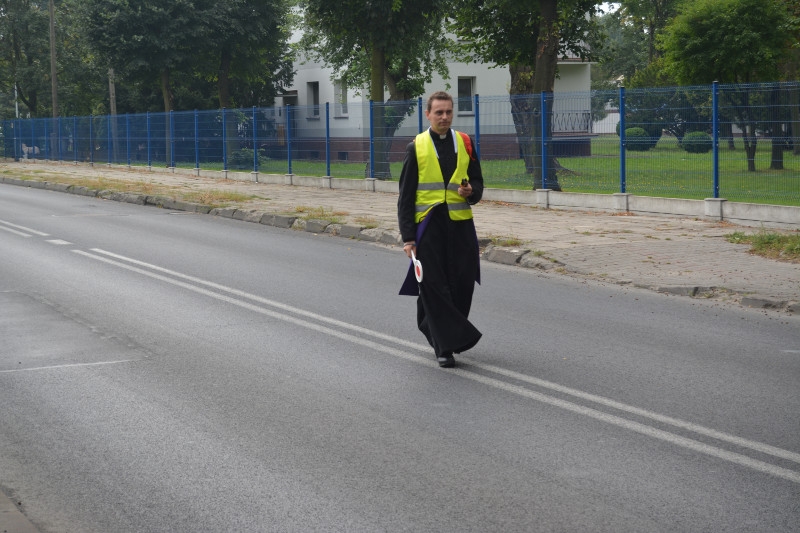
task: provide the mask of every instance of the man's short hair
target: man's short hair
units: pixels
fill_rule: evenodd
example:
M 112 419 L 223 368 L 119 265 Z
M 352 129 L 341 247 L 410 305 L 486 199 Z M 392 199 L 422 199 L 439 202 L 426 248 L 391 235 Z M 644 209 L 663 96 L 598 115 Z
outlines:
M 453 99 L 451 95 L 444 91 L 439 91 L 432 93 L 429 97 L 427 101 L 427 111 L 431 111 L 433 102 L 435 100 L 442 100 L 449 101 L 453 104 Z

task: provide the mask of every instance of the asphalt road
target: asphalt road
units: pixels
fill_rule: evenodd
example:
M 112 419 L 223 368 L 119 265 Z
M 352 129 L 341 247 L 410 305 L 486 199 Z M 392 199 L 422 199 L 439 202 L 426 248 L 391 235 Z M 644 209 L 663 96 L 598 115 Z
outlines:
M 0 196 L 0 490 L 40 532 L 261 531 L 798 531 L 800 510 L 800 319 L 486 263 L 471 315 L 485 338 L 451 370 L 439 369 L 414 324 L 414 299 L 396 296 L 408 263 L 396 248 L 236 221 L 9 186 Z

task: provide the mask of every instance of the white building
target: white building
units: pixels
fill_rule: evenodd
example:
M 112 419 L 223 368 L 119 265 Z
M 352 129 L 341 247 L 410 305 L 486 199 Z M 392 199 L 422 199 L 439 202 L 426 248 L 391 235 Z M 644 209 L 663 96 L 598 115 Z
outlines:
M 363 143 L 370 138 L 369 100 L 364 96 L 366 91 L 342 86 L 341 80 L 333 79 L 333 70 L 313 62 L 296 62 L 294 83 L 285 93 L 277 98 L 275 104 L 279 114 L 286 114 L 285 106 L 291 106 L 291 124 L 287 124 L 285 115 L 276 117 L 279 131 L 291 128 L 291 138 L 298 140 L 311 159 L 326 149 L 320 142 L 327 135 L 337 146 L 331 149 L 335 160 L 365 160 L 369 149 Z M 476 123 L 474 96 L 479 95 L 481 136 L 496 136 L 496 145 L 508 145 L 506 157 L 518 156 L 514 126 L 509 98 L 510 73 L 507 67 L 491 67 L 485 64 L 452 62 L 448 64 L 450 78 L 444 79 L 436 75 L 421 98 L 423 107 L 427 95 L 437 90 L 446 90 L 457 99 L 456 114 L 452 125 L 456 129 L 475 135 Z M 590 63 L 576 58 L 559 61 L 554 94 L 553 110 L 554 114 L 553 129 L 554 135 L 569 139 L 569 150 L 582 152 L 574 155 L 587 155 L 591 128 L 590 111 Z M 414 111 L 394 134 L 400 155 L 409 139 L 428 125 L 418 111 Z

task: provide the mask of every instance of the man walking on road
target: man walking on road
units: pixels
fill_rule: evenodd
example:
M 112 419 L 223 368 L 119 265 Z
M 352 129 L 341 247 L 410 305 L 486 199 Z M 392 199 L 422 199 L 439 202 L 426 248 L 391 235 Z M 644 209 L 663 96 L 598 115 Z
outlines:
M 406 255 L 411 258 L 413 254 L 423 265 L 424 279 L 416 285 L 412 265 L 400 294 L 417 295 L 417 325 L 434 350 L 440 367 L 454 367 L 454 355 L 470 349 L 479 341 L 481 334 L 468 320 L 475 282 L 480 282 L 478 242 L 470 206 L 482 199 L 483 181 L 480 164 L 473 152 L 471 139 L 465 134 L 452 130 L 453 98 L 446 92 L 435 92 L 428 99 L 425 114 L 431 127 L 416 137 L 407 147 L 399 184 L 398 219 Z

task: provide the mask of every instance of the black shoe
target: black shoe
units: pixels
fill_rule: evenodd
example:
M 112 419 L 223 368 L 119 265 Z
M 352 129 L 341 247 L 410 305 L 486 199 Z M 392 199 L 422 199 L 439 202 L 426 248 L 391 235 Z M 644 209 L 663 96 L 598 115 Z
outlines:
M 436 358 L 440 367 L 445 368 L 451 368 L 455 366 L 455 360 L 452 353 L 444 353 Z

